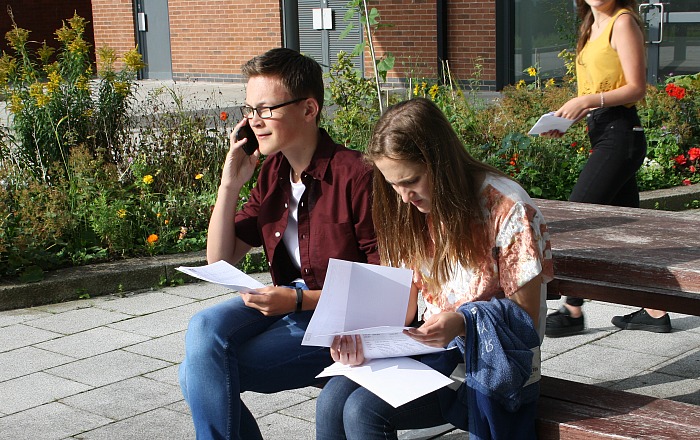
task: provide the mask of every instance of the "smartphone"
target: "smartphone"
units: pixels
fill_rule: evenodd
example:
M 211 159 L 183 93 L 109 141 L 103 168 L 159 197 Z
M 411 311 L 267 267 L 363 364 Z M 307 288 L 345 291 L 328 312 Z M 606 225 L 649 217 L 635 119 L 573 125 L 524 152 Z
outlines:
M 251 155 L 257 150 L 259 145 L 256 137 L 251 127 L 247 124 L 241 127 L 236 134 L 236 140 L 239 141 L 246 137 L 247 141 L 243 146 L 243 150 L 247 155 Z

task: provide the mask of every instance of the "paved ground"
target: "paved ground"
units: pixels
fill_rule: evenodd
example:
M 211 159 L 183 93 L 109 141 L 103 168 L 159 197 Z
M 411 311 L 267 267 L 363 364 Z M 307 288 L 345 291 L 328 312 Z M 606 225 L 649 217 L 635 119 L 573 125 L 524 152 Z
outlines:
M 188 320 L 197 311 L 236 294 L 206 282 L 118 296 L 114 295 L 44 306 L 0 312 L 0 439 L 194 439 L 191 421 L 177 382 L 177 368 L 184 355 L 184 334 Z M 590 301 L 586 306 L 589 330 L 583 335 L 561 339 L 546 339 L 543 348 L 543 374 L 696 404 L 700 404 L 700 317 L 671 314 L 675 331 L 670 334 L 619 331 L 608 322 L 613 315 L 629 312 L 632 308 Z M 243 398 L 257 418 L 266 439 L 313 439 L 316 389 L 307 388 L 271 395 L 245 393 Z M 443 438 L 464 438 L 465 433 L 453 433 Z M 269 282 L 268 274 L 258 274 L 260 281 Z

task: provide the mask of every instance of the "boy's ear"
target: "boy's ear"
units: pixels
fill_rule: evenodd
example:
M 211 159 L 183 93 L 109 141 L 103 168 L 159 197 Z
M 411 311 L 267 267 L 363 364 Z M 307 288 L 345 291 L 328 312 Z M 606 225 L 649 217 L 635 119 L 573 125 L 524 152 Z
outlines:
M 319 106 L 317 100 L 314 98 L 307 98 L 304 103 L 305 109 L 305 116 L 311 120 L 315 121 L 319 112 Z

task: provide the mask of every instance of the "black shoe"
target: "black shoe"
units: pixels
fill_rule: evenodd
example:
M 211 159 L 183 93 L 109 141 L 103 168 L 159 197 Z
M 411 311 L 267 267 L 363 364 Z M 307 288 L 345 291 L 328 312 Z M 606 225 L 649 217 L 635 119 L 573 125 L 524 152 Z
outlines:
M 659 318 L 655 318 L 649 315 L 644 308 L 627 315 L 621 316 L 614 316 L 611 321 L 613 325 L 624 330 L 641 330 L 659 333 L 667 333 L 671 332 L 672 328 L 668 314 L 666 314 Z
M 583 313 L 580 317 L 574 318 L 570 316 L 570 311 L 565 306 L 561 306 L 558 310 L 550 314 L 546 318 L 546 326 L 545 335 L 549 337 L 560 337 L 573 335 L 582 332 L 584 329 L 584 320 Z

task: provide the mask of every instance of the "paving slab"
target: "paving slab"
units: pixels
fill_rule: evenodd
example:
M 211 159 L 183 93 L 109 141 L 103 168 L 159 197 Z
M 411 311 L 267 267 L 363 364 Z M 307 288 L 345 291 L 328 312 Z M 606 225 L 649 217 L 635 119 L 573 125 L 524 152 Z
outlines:
M 55 313 L 45 317 L 40 317 L 24 323 L 25 324 L 37 328 L 46 330 L 65 335 L 76 333 L 120 321 L 131 317 L 131 315 L 104 310 L 97 308 L 80 308 L 60 313 Z
M 86 358 L 139 343 L 148 340 L 147 337 L 106 327 L 100 327 L 44 342 L 35 345 L 36 347 L 80 359 Z
M 0 431 L 3 439 L 22 440 L 57 440 L 69 438 L 82 432 L 112 423 L 110 419 L 57 402 L 54 402 L 35 407 L 28 410 L 0 418 Z M 115 439 L 120 437 L 112 437 Z
M 36 308 L 21 308 L 6 311 L 0 314 L 0 328 L 40 318 L 50 316 L 51 314 Z
M 69 406 L 77 408 L 115 420 L 123 420 L 173 403 L 182 399 L 181 393 L 178 387 L 141 377 L 135 377 L 97 388 L 63 399 L 62 402 Z
M 168 362 L 121 350 L 116 350 L 111 352 L 105 353 L 52 368 L 46 369 L 47 373 L 95 387 L 99 387 L 162 369 L 173 364 Z
M 86 440 L 147 440 L 195 440 L 195 435 L 192 429 L 190 416 L 163 408 L 157 408 L 149 412 L 137 415 L 128 419 L 115 422 L 96 429 L 81 433 L 72 438 Z
M 0 383 L 15 378 L 27 375 L 74 361 L 75 358 L 44 350 L 31 346 L 19 348 L 15 350 L 0 353 Z
M 6 414 L 10 414 L 22 411 L 48 403 L 64 397 L 74 395 L 90 389 L 87 385 L 48 374 L 44 372 L 37 372 L 28 375 L 2 382 L 0 382 L 0 396 L 4 396 L 0 401 L 0 411 Z
M 134 316 L 140 316 L 180 306 L 186 304 L 191 303 L 193 299 L 184 298 L 181 296 L 173 295 L 160 291 L 152 291 L 130 295 L 110 301 L 101 302 L 98 307 L 112 311 Z
M 23 324 L 14 324 L 2 328 L 2 336 L 0 339 L 0 353 L 54 339 L 59 338 L 62 334 L 39 329 Z
M 185 331 L 180 332 L 157 338 L 127 347 L 124 350 L 163 360 L 173 363 L 180 363 L 184 358 L 185 350 L 184 343 Z

